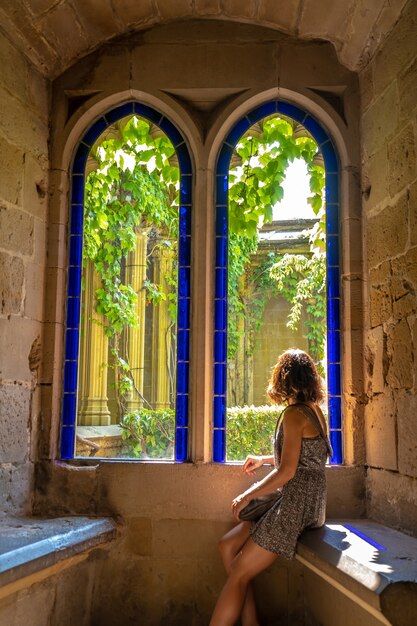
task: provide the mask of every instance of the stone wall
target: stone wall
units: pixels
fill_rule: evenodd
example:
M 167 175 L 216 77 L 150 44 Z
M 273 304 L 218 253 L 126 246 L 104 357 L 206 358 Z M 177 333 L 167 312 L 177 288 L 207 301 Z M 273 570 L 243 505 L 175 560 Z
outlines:
M 91 626 L 92 593 L 96 571 L 96 564 L 94 560 L 90 560 L 76 565 L 64 571 L 58 572 L 43 581 L 28 585 L 20 590 L 0 599 L 0 626 L 44 626 L 49 625 L 58 626 Z
M 43 292 L 46 251 L 46 221 L 48 114 L 48 88 L 46 82 L 4 36 L 0 35 L 0 170 L 0 432 L 0 508 L 4 511 L 22 511 L 30 506 L 33 461 L 36 455 L 36 430 L 39 420 L 42 391 L 40 373 L 43 311 Z
M 417 3 L 413 2 L 408 8 L 381 50 L 361 74 L 362 115 L 363 201 L 364 231 L 366 235 L 366 257 L 368 268 L 368 300 L 365 362 L 367 403 L 365 414 L 368 502 L 368 513 L 372 517 L 417 535 L 417 299 L 417 162 L 416 158 L 417 56 L 415 37 L 417 26 Z

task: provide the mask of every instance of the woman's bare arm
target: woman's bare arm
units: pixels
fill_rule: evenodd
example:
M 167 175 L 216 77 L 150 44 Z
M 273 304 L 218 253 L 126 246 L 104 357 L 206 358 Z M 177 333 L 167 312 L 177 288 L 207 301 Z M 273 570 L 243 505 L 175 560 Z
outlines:
M 297 469 L 301 448 L 302 439 L 306 418 L 296 410 L 292 410 L 290 406 L 285 414 L 283 421 L 284 439 L 279 468 L 271 471 L 267 476 L 257 483 L 253 484 L 249 489 L 235 498 L 232 504 L 233 512 L 237 518 L 241 509 L 253 498 L 265 495 L 285 485 L 294 476 Z

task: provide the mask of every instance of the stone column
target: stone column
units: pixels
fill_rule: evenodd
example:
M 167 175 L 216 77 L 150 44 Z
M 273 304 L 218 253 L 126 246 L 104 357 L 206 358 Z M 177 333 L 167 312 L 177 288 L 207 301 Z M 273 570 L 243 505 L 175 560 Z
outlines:
M 92 262 L 88 260 L 85 275 L 85 287 L 83 307 L 82 336 L 80 352 L 79 400 L 78 419 L 78 425 L 110 425 L 111 417 L 108 407 L 107 386 L 108 339 L 104 331 L 104 317 L 95 311 L 95 291 L 100 285 L 100 279 L 94 269 Z
M 159 304 L 153 306 L 152 349 L 152 406 L 156 409 L 161 409 L 170 408 L 170 374 L 169 370 L 171 341 L 171 320 L 168 307 L 169 305 L 169 300 L 161 300 Z M 168 284 L 165 277 L 172 271 L 173 255 L 172 250 L 162 249 L 157 249 L 154 253 L 154 283 L 159 286 L 163 292 L 168 293 L 171 288 Z
M 138 323 L 138 327 L 127 329 L 127 358 L 132 374 L 135 387 L 139 393 L 143 395 L 144 389 L 144 362 L 145 340 L 145 317 L 146 295 L 144 284 L 146 277 L 147 233 L 137 228 L 136 235 L 136 242 L 135 249 L 129 255 L 126 267 L 126 276 L 127 282 L 134 290 L 137 295 L 136 308 L 136 316 Z M 133 390 L 126 402 L 127 411 L 131 412 L 143 407 L 143 399 Z

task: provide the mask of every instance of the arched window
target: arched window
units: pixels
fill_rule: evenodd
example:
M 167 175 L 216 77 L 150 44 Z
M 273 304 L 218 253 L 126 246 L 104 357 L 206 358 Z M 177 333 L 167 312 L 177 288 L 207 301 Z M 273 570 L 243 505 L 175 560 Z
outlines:
M 84 135 L 76 150 L 71 173 L 71 186 L 64 373 L 60 453 L 63 459 L 97 454 L 94 439 L 76 433 L 80 425 L 117 425 L 126 414 L 144 413 L 146 420 L 159 420 L 161 412 L 171 420 L 172 438 L 170 456 L 163 452 L 162 457 L 182 461 L 188 460 L 189 355 L 190 331 L 191 214 L 192 167 L 188 149 L 182 135 L 167 117 L 149 106 L 136 102 L 128 102 L 110 110 L 97 120 Z M 107 212 L 94 211 L 94 195 L 102 194 L 105 188 L 107 195 L 100 198 L 105 210 L 108 205 L 124 207 L 119 221 L 132 222 L 132 231 L 126 239 L 109 234 L 108 240 L 99 242 L 105 258 L 106 245 L 113 260 L 112 251 L 126 248 L 127 252 L 118 256 L 116 270 L 106 283 L 93 253 L 86 254 L 86 248 L 102 230 L 109 232 Z M 137 317 L 130 325 L 117 328 L 117 342 L 111 343 L 112 334 L 104 300 L 115 282 L 121 287 L 116 295 L 119 308 L 113 309 L 113 326 L 117 326 L 117 310 L 123 315 L 131 304 Z M 141 141 L 141 135 L 154 138 L 154 148 L 164 141 L 165 156 L 149 154 L 145 139 L 141 156 L 149 165 L 138 171 L 142 178 L 128 176 L 135 168 L 127 149 Z M 99 162 L 110 143 L 99 145 L 103 138 L 113 140 L 116 131 L 117 138 L 111 145 L 112 155 L 119 168 L 117 190 L 112 180 L 112 167 L 102 163 L 93 184 L 87 175 L 91 171 L 92 151 L 99 146 L 96 158 Z M 177 193 L 175 201 L 167 200 L 168 192 L 162 188 L 152 171 L 157 167 L 171 182 Z M 123 390 L 123 411 L 110 420 L 109 397 L 115 406 L 118 400 L 116 390 L 121 381 L 127 385 Z M 174 206 L 175 215 L 169 224 L 157 211 L 165 201 Z M 150 217 L 139 210 L 136 222 L 131 217 L 129 206 L 149 206 Z M 79 441 L 91 451 L 80 455 L 76 447 Z M 113 381 L 108 381 L 109 359 L 113 359 Z M 130 456 L 109 451 L 107 455 L 100 452 L 96 456 Z M 138 426 L 133 422 L 127 422 L 125 432 Z M 146 439 L 146 434 L 135 443 L 138 449 Z M 93 301 L 91 295 L 99 292 L 103 299 Z M 117 133 L 123 134 L 124 146 Z M 179 173 L 175 174 L 172 160 Z
M 223 144 L 218 157 L 216 173 L 215 281 L 214 360 L 214 405 L 213 459 L 217 462 L 224 462 L 228 457 L 226 448 L 227 412 L 228 350 L 228 310 L 229 240 L 229 190 L 230 186 L 229 173 L 232 157 L 239 141 L 251 127 L 263 120 L 275 116 L 291 119 L 304 128 L 314 140 L 324 161 L 325 173 L 325 236 L 327 323 L 327 356 L 325 360 L 328 401 L 328 417 L 330 436 L 334 451 L 331 463 L 338 464 L 343 461 L 342 445 L 341 394 L 340 319 L 339 258 L 339 169 L 338 158 L 330 137 L 317 121 L 308 113 L 290 103 L 276 100 L 257 107 L 240 120 L 230 132 Z

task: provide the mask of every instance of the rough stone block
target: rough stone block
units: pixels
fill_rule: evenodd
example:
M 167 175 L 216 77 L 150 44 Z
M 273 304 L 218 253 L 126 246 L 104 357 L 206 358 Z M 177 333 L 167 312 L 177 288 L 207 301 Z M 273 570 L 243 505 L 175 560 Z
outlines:
M 367 475 L 368 512 L 368 517 L 387 525 L 407 532 L 413 535 L 416 535 L 417 503 L 417 482 L 415 478 L 404 476 L 398 473 L 374 469 L 369 469 Z
M 202 16 L 207 15 L 213 15 L 221 13 L 220 0 L 195 0 L 194 5 L 195 3 L 195 9 L 197 14 Z
M 27 152 L 25 156 L 24 172 L 23 195 L 22 205 L 25 211 L 43 220 L 46 220 L 47 200 L 48 187 L 47 178 L 47 168 L 48 164 L 46 159 L 40 156 L 36 157 Z
M 181 17 L 191 16 L 193 12 L 193 4 L 192 0 L 176 0 L 169 2 L 162 0 L 158 0 L 157 5 L 158 11 L 163 19 L 177 19 Z
M 23 178 L 24 156 L 23 152 L 17 147 L 0 137 L 0 199 L 1 199 L 16 205 L 21 204 L 22 198 L 22 184 Z M 1 233 L 3 228 L 0 228 Z
M 365 365 L 367 376 L 367 393 L 371 395 L 383 393 L 385 389 L 385 377 L 387 364 L 386 343 L 386 338 L 382 326 L 378 327 L 368 332 L 367 336 L 365 356 Z
M 79 22 L 75 19 L 74 12 L 71 6 L 67 4 L 59 4 L 46 13 L 40 18 L 38 23 L 41 30 L 52 47 L 56 50 L 60 50 L 60 56 L 63 61 L 69 61 L 75 58 L 79 55 L 80 51 L 88 48 L 88 37 L 84 30 L 80 27 Z M 63 40 L 66 42 L 65 47 L 60 46 L 59 42 Z
M 37 116 L 32 115 L 26 104 L 22 103 L 0 87 L 0 102 L 2 102 L 2 114 L 0 117 L 0 131 L 8 140 L 12 144 L 26 153 L 28 146 L 34 155 L 42 154 L 46 156 L 48 153 L 48 139 L 49 135 L 48 122 L 40 120 Z
M 120 21 L 115 20 L 115 15 L 110 0 L 83 0 L 83 3 L 76 3 L 76 11 L 84 30 L 88 35 L 92 42 L 101 42 L 112 37 L 123 29 Z
M 246 17 L 250 18 L 254 16 L 256 11 L 257 4 L 255 0 L 247 0 L 243 3 L 239 0 L 223 0 L 223 9 L 225 14 L 229 16 Z
M 124 539 L 123 549 L 133 555 L 142 557 L 145 556 L 152 556 L 153 552 L 153 539 L 152 520 L 149 518 L 130 518 L 126 529 L 126 533 Z
M 393 277 L 400 279 L 405 291 L 413 293 L 417 290 L 417 245 L 407 250 L 406 254 L 399 256 L 391 261 L 392 271 Z M 398 295 L 404 295 L 401 291 Z M 395 297 L 397 294 L 393 289 Z
M 21 254 L 30 256 L 33 252 L 34 234 L 34 221 L 33 217 L 25 212 L 18 209 L 8 208 L 0 206 L 0 247 L 13 252 L 17 252 Z
M 399 99 L 400 107 L 400 116 L 404 119 L 410 119 L 417 106 L 417 58 L 415 58 L 411 64 L 402 72 L 398 78 Z
M 398 445 L 398 468 L 401 474 L 412 476 L 417 478 L 417 399 L 416 395 L 409 393 L 401 393 L 397 401 Z
M 399 192 L 407 185 L 416 178 L 417 173 L 416 168 L 417 168 L 415 142 L 413 125 L 409 124 L 398 134 L 394 138 L 388 145 L 389 177 L 389 190 L 391 197 Z
M 371 285 L 369 293 L 370 324 L 372 328 L 379 326 L 390 319 L 392 315 L 392 299 L 388 284 L 387 283 L 383 285 Z
M 56 579 L 56 597 L 53 609 L 53 616 L 52 623 L 62 626 L 70 626 L 75 624 L 78 626 L 90 626 L 92 593 L 94 584 L 95 571 L 95 563 L 91 561 L 79 564 L 75 567 L 62 572 Z
M 409 221 L 410 241 L 410 245 L 413 246 L 417 245 L 417 182 L 416 182 L 410 186 L 409 193 Z
M 381 467 L 385 469 L 396 470 L 398 464 L 397 460 L 396 437 L 396 407 L 392 395 L 388 392 L 372 397 L 365 410 L 365 428 L 367 465 L 375 467 Z
M 2 33 L 0 36 L 0 57 L 2 61 L 1 76 L 0 81 L 9 91 L 23 102 L 25 102 L 27 97 L 27 86 L 28 66 L 25 58 Z
M 41 324 L 28 319 L 12 316 L 8 319 L 6 318 L 0 319 L 0 353 L 1 357 L 0 366 L 0 379 L 24 381 L 31 382 L 32 378 L 32 374 L 29 367 L 29 358 L 32 346 L 39 337 L 42 330 Z
M 258 11 L 258 17 L 261 22 L 271 23 L 277 26 L 284 31 L 290 31 L 295 28 L 300 2 L 300 0 L 291 0 L 285 3 L 278 3 L 274 0 L 261 0 Z
M 129 25 L 141 22 L 145 22 L 151 20 L 154 14 L 153 4 L 151 0 L 144 0 L 139 3 L 134 0 L 119 0 L 116 7 L 116 11 L 119 18 L 124 24 Z
M 13 626 L 17 626 L 21 624 L 25 624 L 30 620 L 31 626 L 45 626 L 45 624 L 51 623 L 51 616 L 53 611 L 55 600 L 55 594 L 51 593 L 51 589 L 44 585 L 37 585 L 19 593 L 17 598 L 15 618 Z
M 374 72 L 375 88 L 377 93 L 381 93 L 391 81 L 394 81 L 401 72 L 416 56 L 415 39 L 415 35 L 417 27 L 417 10 L 414 2 L 410 2 L 406 11 L 405 11 L 376 55 L 374 61 Z
M 396 324 L 388 327 L 387 332 L 388 339 L 387 343 L 388 363 L 387 382 L 392 388 L 407 389 L 411 388 L 413 384 L 413 359 L 410 326 L 405 318 Z
M 405 251 L 408 239 L 408 204 L 406 194 L 403 194 L 394 206 L 387 206 L 378 213 L 367 219 L 367 235 L 368 267 L 372 268 L 382 262 L 400 254 Z
M 49 84 L 45 78 L 33 68 L 31 66 L 28 73 L 28 101 L 31 107 L 31 109 L 44 123 L 48 123 L 49 109 L 49 102 L 50 88 Z
M 1 426 L 0 435 L 0 462 L 22 462 L 27 459 L 29 444 L 29 435 L 30 401 L 31 391 L 29 387 L 22 384 L 3 384 L 0 387 L 0 422 Z
M 21 308 L 23 293 L 24 267 L 22 259 L 0 252 L 0 313 L 4 315 L 15 314 L 19 313 Z
M 388 197 L 389 192 L 388 185 L 389 178 L 388 174 L 389 170 L 387 145 L 385 143 L 382 148 L 373 153 L 371 156 L 364 159 L 363 170 L 363 191 L 364 207 L 366 211 L 372 209 Z
M 415 294 L 408 293 L 401 298 L 393 303 L 393 314 L 394 318 L 400 320 L 416 312 L 417 308 L 417 300 Z
M 37 467 L 36 487 L 37 485 L 36 504 L 36 513 L 51 515 L 80 514 L 90 515 L 97 513 L 98 502 L 97 485 L 97 466 L 77 467 L 58 462 L 54 463 L 46 462 Z
M 396 130 L 398 123 L 398 96 L 396 84 L 394 83 L 388 87 L 386 91 L 379 96 L 367 110 L 362 117 L 362 134 L 363 144 L 368 154 L 372 155 L 377 151 L 381 149 L 385 142 L 391 138 Z
M 32 463 L 0 463 L 0 508 L 3 513 L 21 515 L 30 513 L 33 491 L 33 478 L 34 472 Z
M 224 531 L 224 523 L 218 522 L 199 520 L 155 520 L 153 523 L 153 534 L 154 556 L 161 558 L 187 558 L 195 560 L 211 560 L 218 558 L 216 547 L 219 539 Z
M 356 0 L 349 0 L 345 3 L 339 4 L 331 0 L 322 0 L 319 6 L 314 0 L 305 0 L 303 7 L 299 27 L 300 35 L 308 37 L 321 37 L 325 38 L 336 31 L 340 34 L 341 39 L 346 28 Z M 281 3 L 276 3 L 277 8 L 280 8 Z

